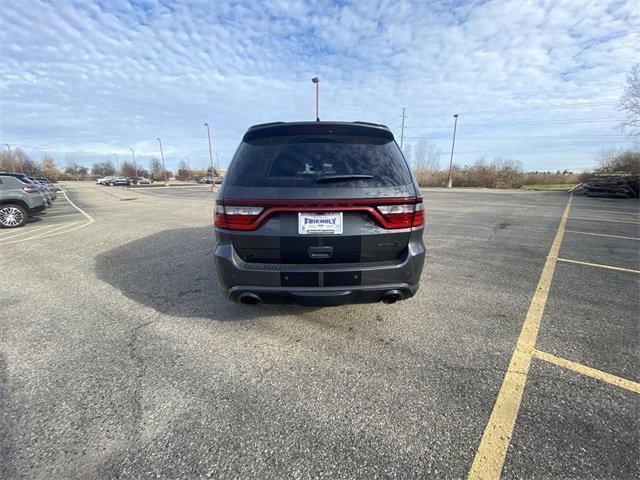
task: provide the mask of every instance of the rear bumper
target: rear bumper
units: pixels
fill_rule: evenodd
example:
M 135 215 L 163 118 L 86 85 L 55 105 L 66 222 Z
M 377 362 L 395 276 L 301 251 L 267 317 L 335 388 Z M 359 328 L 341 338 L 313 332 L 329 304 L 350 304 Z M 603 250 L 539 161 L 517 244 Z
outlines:
M 356 303 L 369 303 L 383 301 L 385 296 L 394 295 L 396 300 L 411 298 L 418 288 L 425 257 L 425 252 L 421 230 L 416 232 L 407 249 L 406 255 L 396 262 L 359 263 L 343 264 L 265 264 L 244 262 L 235 252 L 232 245 L 228 243 L 218 243 L 215 248 L 214 257 L 222 289 L 227 298 L 245 303 L 252 303 L 244 300 L 253 295 L 257 297 L 253 303 L 294 303 L 305 305 L 329 306 Z
M 337 288 L 333 287 L 313 288 L 300 288 L 286 287 L 268 288 L 257 286 L 234 286 L 226 292 L 229 299 L 241 303 L 296 304 L 306 306 L 336 306 L 359 303 L 376 303 L 382 301 L 392 303 L 412 297 L 417 290 L 419 285 L 399 284 L 391 284 L 365 287 L 349 287 Z

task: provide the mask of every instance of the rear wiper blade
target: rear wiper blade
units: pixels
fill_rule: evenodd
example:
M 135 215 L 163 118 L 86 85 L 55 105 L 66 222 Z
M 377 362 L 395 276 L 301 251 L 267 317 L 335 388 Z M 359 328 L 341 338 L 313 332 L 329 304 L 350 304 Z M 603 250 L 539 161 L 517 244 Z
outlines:
M 362 174 L 346 174 L 342 175 L 332 175 L 320 176 L 315 179 L 318 183 L 339 181 L 343 181 L 365 179 L 372 179 L 373 177 L 372 175 Z

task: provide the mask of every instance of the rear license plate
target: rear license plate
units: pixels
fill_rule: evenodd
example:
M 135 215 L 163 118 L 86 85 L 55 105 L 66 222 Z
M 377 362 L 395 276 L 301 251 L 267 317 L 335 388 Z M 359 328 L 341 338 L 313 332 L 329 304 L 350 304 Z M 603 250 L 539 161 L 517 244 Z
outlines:
M 327 213 L 298 213 L 298 234 L 343 234 L 343 212 L 329 212 Z

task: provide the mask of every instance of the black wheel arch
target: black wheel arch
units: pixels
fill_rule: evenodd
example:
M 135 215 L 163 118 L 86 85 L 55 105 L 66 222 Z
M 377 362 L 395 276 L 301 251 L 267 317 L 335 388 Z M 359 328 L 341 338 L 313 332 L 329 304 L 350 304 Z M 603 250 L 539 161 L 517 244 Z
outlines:
M 7 204 L 19 205 L 21 207 L 27 212 L 27 215 L 29 215 L 30 208 L 27 203 L 20 199 L 4 199 L 0 200 L 0 206 Z

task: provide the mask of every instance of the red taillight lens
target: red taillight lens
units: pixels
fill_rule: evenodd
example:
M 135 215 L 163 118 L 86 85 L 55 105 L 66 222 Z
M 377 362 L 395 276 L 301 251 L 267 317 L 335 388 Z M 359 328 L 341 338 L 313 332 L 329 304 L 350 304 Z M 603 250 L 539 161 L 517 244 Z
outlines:
M 23 190 L 28 193 L 36 193 L 39 191 L 37 187 L 31 186 L 27 186 L 23 187 Z
M 296 199 L 288 200 L 229 200 L 230 206 L 221 201 L 216 204 L 214 215 L 214 225 L 222 229 L 251 231 L 259 228 L 262 223 L 272 215 L 280 213 L 323 212 L 367 212 L 382 227 L 388 229 L 396 229 L 422 227 L 424 223 L 423 201 L 421 197 L 400 197 L 400 198 L 305 200 Z
M 395 229 L 404 228 L 419 227 L 424 225 L 424 213 L 422 199 L 418 198 L 417 203 L 392 205 L 381 205 L 377 206 L 378 211 L 381 213 L 386 223 L 385 228 Z
M 217 203 L 215 208 L 214 225 L 219 228 L 234 230 L 252 230 L 255 228 L 253 224 L 263 210 L 263 207 L 248 206 L 228 206 L 221 203 Z

